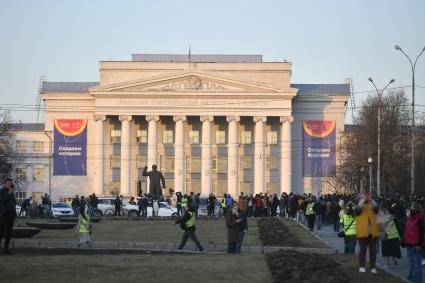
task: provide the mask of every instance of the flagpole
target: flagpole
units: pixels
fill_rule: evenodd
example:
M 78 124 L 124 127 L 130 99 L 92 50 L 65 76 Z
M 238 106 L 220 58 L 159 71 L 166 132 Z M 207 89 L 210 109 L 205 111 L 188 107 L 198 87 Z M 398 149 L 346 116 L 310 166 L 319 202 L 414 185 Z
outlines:
M 191 63 L 191 44 L 189 47 L 188 59 L 188 63 L 189 65 L 188 68 L 189 66 L 189 71 L 190 73 Z

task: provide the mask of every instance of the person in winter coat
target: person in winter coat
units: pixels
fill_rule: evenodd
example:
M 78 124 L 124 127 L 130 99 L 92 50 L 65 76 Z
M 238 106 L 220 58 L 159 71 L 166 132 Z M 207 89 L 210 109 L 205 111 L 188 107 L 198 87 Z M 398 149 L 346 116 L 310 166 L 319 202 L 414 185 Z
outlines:
M 227 213 L 225 216 L 226 225 L 228 230 L 228 253 L 235 253 L 236 246 L 240 239 L 240 224 L 242 221 L 239 217 L 238 208 L 236 204 L 228 209 Z
M 422 214 L 421 215 L 422 210 L 419 204 L 413 203 L 410 208 L 409 216 L 406 223 L 404 232 L 403 237 L 403 244 L 406 248 L 410 266 L 409 272 L 408 279 L 415 283 L 421 283 L 422 281 L 421 251 L 424 245 L 424 239 L 425 227 L 424 220 Z
M 360 196 L 360 200 L 357 206 L 355 211 L 357 216 L 356 219 L 356 236 L 358 240 L 360 246 L 359 259 L 359 272 L 363 273 L 366 272 L 366 252 L 369 247 L 369 254 L 370 272 L 376 274 L 377 272 L 375 267 L 376 259 L 376 246 L 379 235 L 379 227 L 377 223 L 376 215 L 378 208 L 376 202 L 371 199 L 370 195 L 367 194 Z

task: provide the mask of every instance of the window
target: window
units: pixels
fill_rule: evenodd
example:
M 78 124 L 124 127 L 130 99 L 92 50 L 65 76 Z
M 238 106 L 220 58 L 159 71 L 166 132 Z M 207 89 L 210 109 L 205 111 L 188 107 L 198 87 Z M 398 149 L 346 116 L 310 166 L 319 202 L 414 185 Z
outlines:
M 213 193 L 218 197 L 222 197 L 224 193 L 227 193 L 227 181 L 225 180 L 216 180 L 214 181 L 213 182 Z
M 111 143 L 120 143 L 121 134 L 121 130 L 111 130 Z
M 16 201 L 18 204 L 22 204 L 23 201 L 27 198 L 26 196 L 26 192 L 15 192 L 15 197 Z
M 121 160 L 120 155 L 111 155 L 110 158 L 110 167 L 113 168 L 120 168 L 121 162 Z
M 242 192 L 245 194 L 249 195 L 249 194 L 253 193 L 252 188 L 252 182 L 245 181 L 241 180 L 240 183 L 239 193 Z
M 225 131 L 216 131 L 216 144 L 225 144 Z
M 164 172 L 170 173 L 174 172 L 174 157 L 168 156 L 167 155 L 165 161 L 164 159 L 164 164 L 162 168 L 164 169 Z
M 144 168 L 146 166 L 147 162 L 147 160 L 146 156 L 138 155 L 136 157 L 136 168 L 141 169 L 139 168 Z
M 199 131 L 189 131 L 189 144 L 199 144 Z
M 267 132 L 267 144 L 277 144 L 277 131 L 269 131 L 271 132 Z
M 33 144 L 33 152 L 40 153 L 38 152 L 43 152 L 44 150 L 44 142 L 40 141 L 34 141 Z
M 242 169 L 252 169 L 252 157 L 250 156 L 241 156 L 240 161 L 241 170 Z
M 163 133 L 163 144 L 168 144 L 173 143 L 173 131 L 171 130 L 164 130 Z
M 277 160 L 276 156 L 271 156 L 267 157 L 266 161 L 266 165 L 267 169 L 277 169 Z
M 42 168 L 33 168 L 33 181 L 36 182 L 43 182 L 44 180 L 44 169 Z
M 118 195 L 120 191 L 120 182 L 115 181 L 111 181 L 110 183 L 110 187 L 109 194 L 112 195 Z
M 252 132 L 250 131 L 241 131 L 241 144 L 251 144 L 252 142 Z
M 25 141 L 16 141 L 16 150 L 19 152 L 26 152 L 27 150 L 27 142 Z
M 27 169 L 25 168 L 16 168 L 16 172 L 15 170 L 16 176 L 15 174 L 16 181 L 21 182 L 26 182 L 27 178 Z
M 147 142 L 147 130 L 137 130 L 137 142 L 140 143 L 146 144 Z
M 266 192 L 269 196 L 277 192 L 278 184 L 279 183 L 273 182 L 267 182 L 266 185 Z
M 186 179 L 186 192 L 194 192 L 195 194 L 200 193 L 201 193 L 201 179 Z
M 201 156 L 186 156 L 186 169 L 187 173 L 200 173 L 201 171 Z
M 220 158 L 214 158 L 213 161 L 213 171 L 216 173 L 227 173 L 227 158 L 223 157 L 218 157 Z

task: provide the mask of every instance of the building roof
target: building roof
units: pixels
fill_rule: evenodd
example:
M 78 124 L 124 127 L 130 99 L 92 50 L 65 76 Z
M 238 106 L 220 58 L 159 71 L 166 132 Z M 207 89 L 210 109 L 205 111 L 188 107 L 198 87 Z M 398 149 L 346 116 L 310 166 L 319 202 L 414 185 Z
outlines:
M 10 123 L 12 131 L 26 131 L 35 132 L 44 131 L 45 129 L 45 124 L 43 123 Z
M 298 94 L 302 95 L 303 94 L 320 94 L 341 95 L 349 95 L 350 93 L 350 85 L 348 84 L 291 84 L 291 87 L 299 89 L 299 90 Z
M 219 55 L 209 54 L 205 55 L 195 54 L 191 54 L 190 58 L 190 62 L 205 63 L 262 63 L 262 55 Z M 189 54 L 132 54 L 132 61 L 143 62 L 189 62 Z
M 41 89 L 41 93 L 55 93 L 59 92 L 66 93 L 87 93 L 89 89 L 90 88 L 99 85 L 99 82 L 43 82 L 42 88 Z

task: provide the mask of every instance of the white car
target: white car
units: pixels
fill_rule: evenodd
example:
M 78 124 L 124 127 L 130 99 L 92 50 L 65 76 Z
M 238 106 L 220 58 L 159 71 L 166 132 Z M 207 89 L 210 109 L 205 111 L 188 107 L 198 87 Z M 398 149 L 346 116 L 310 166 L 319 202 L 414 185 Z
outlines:
M 104 215 L 114 215 L 115 206 L 114 205 L 115 198 L 98 198 L 98 209 L 101 210 Z M 172 207 L 166 202 L 159 202 L 160 210 L 159 208 L 158 216 L 163 217 L 177 216 L 177 209 Z M 138 205 L 134 205 L 124 202 L 123 207 L 124 213 L 125 215 L 134 216 L 134 217 L 138 216 Z M 148 217 L 152 217 L 152 207 L 148 207 L 147 211 Z
M 59 202 L 52 202 L 52 206 L 51 210 L 52 214 L 54 217 L 69 216 L 74 216 L 74 211 L 65 204 L 67 203 Z

